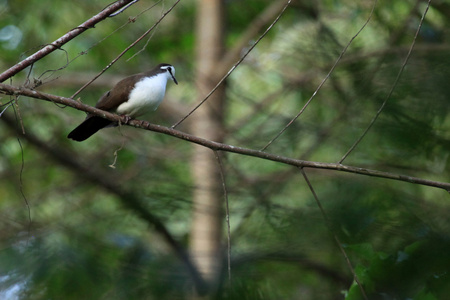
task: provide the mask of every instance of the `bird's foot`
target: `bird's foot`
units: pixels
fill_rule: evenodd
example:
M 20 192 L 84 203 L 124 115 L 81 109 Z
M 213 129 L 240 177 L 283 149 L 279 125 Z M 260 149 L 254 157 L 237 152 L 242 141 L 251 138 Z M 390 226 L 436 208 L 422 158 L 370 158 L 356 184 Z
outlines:
M 123 119 L 125 121 L 120 123 L 127 125 L 132 118 L 130 116 L 126 115 L 120 115 Z

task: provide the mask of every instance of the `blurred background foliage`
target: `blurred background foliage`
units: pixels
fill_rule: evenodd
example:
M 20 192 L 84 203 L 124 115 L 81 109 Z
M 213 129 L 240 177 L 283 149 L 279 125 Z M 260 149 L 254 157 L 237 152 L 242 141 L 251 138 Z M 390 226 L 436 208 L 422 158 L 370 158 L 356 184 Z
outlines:
M 81 112 L 49 103 L 21 97 L 17 106 L 8 108 L 0 123 L 0 299 L 184 299 L 190 297 L 191 281 L 183 265 L 156 232 L 118 201 L 118 197 L 85 177 L 83 168 L 92 169 L 125 190 L 134 192 L 146 208 L 161 219 L 173 235 L 188 247 L 193 184 L 189 162 L 191 144 L 173 138 L 128 127 L 104 130 L 83 144 L 66 140 L 66 134 L 85 117 Z M 360 291 L 299 170 L 272 162 L 227 153 L 224 164 L 230 209 L 232 250 L 232 281 L 228 282 L 225 269 L 214 299 L 361 299 Z M 407 183 L 320 170 L 306 170 L 314 188 L 370 299 L 446 299 L 450 291 L 449 196 L 447 191 Z M 368 18 L 373 1 L 296 0 L 270 32 L 232 74 L 227 83 L 226 143 L 259 150 L 294 117 L 326 75 L 343 49 Z M 267 151 L 288 157 L 326 162 L 337 162 L 361 134 L 387 96 L 402 64 L 426 6 L 426 1 L 408 0 L 380 0 L 368 25 L 354 41 L 332 75 L 303 114 Z M 346 164 L 448 182 L 450 138 L 449 98 L 450 0 L 432 2 L 408 65 L 380 117 L 366 137 L 344 162 Z M 108 18 L 6 83 L 23 85 L 27 75 L 42 82 L 39 90 L 68 97 L 103 68 L 133 41 L 156 22 L 173 1 L 141 1 L 114 18 Z M 148 118 L 152 123 L 170 126 L 191 109 L 197 101 L 194 78 L 196 63 L 194 55 L 196 1 L 181 1 L 154 31 L 79 96 L 84 103 L 94 105 L 102 93 L 123 77 L 146 69 L 160 62 L 171 62 L 177 69 L 178 87 L 169 83 L 166 99 L 157 112 Z M 108 5 L 109 1 L 0 0 L 0 69 L 4 70 L 81 23 Z M 232 48 L 245 30 L 273 0 L 226 1 L 227 47 Z M 26 135 L 21 134 L 21 123 L 13 115 L 20 116 Z M 111 168 L 117 151 L 116 168 Z M 184 123 L 180 130 L 190 130 Z M 57 160 L 56 152 L 65 158 Z M 2 104 L 10 100 L 4 95 Z

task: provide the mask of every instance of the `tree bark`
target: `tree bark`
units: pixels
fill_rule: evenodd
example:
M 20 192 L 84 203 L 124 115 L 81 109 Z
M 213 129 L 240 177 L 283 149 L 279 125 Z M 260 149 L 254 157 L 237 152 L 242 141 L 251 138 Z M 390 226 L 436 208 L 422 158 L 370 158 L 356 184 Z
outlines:
M 191 169 L 194 183 L 192 223 L 190 242 L 190 248 L 194 261 L 207 282 L 214 289 L 221 266 L 222 258 L 222 250 L 223 200 L 222 185 L 218 163 L 212 150 L 196 145 L 193 152 Z M 196 82 L 198 99 L 201 100 L 213 89 L 217 82 L 216 67 L 220 64 L 224 51 L 224 3 L 220 0 L 198 0 L 198 6 L 196 32 L 197 37 L 196 46 Z M 196 135 L 219 142 L 223 141 L 224 132 L 223 128 L 225 89 L 223 85 L 198 109 L 192 117 L 191 130 Z

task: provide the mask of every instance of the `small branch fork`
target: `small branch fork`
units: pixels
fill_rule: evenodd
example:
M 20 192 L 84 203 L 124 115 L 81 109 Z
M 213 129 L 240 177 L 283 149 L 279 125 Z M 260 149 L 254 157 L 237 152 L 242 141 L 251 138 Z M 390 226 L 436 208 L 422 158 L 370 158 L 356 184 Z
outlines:
M 126 53 L 138 43 L 143 39 L 158 26 L 161 21 L 167 16 L 180 1 L 181 0 L 177 0 L 167 11 L 163 13 L 163 14 L 158 21 L 153 24 L 153 26 L 141 35 L 141 36 L 128 46 L 114 59 L 95 76 L 85 84 L 72 95 L 71 98 L 74 98 L 82 91 L 94 81 L 99 77 L 114 64 Z M 131 3 L 127 5 L 130 5 L 135 3 Z
M 200 296 L 208 292 L 208 285 L 202 277 L 192 261 L 188 252 L 184 248 L 170 232 L 159 217 L 151 212 L 143 205 L 139 195 L 132 191 L 128 190 L 117 184 L 116 180 L 104 173 L 100 172 L 95 168 L 92 168 L 74 159 L 70 158 L 70 154 L 62 149 L 57 149 L 53 147 L 48 143 L 44 142 L 31 132 L 26 134 L 26 140 L 39 149 L 47 154 L 55 161 L 68 168 L 73 170 L 78 173 L 83 175 L 86 180 L 91 183 L 99 186 L 117 196 L 121 204 L 126 208 L 134 212 L 139 217 L 148 224 L 153 227 L 156 232 L 158 232 L 186 267 L 192 279 L 197 291 Z M 17 127 L 14 119 L 8 115 L 3 115 L 2 120 L 5 125 L 14 130 L 19 134 L 22 132 Z
M 410 46 L 407 54 L 402 65 L 401 65 L 400 69 L 388 94 L 382 104 L 369 124 L 361 135 L 339 161 L 338 163 L 342 163 L 352 151 L 356 148 L 372 127 L 376 121 L 386 105 L 387 101 L 391 98 L 392 95 L 409 60 L 416 42 L 418 36 L 426 16 L 430 6 L 432 0 L 428 0 L 428 2 L 424 12 L 422 15 L 420 22 L 418 26 L 412 42 Z
M 219 153 L 215 150 L 213 150 L 216 159 L 218 164 L 219 169 L 222 182 L 224 196 L 225 204 L 226 221 L 227 229 L 227 263 L 228 279 L 231 284 L 231 236 L 230 217 L 229 206 L 228 195 L 225 178 L 223 163 Z
M 170 128 L 174 129 L 177 127 L 189 117 L 201 106 L 207 101 L 210 97 L 219 87 L 231 74 L 243 61 L 247 56 L 256 46 L 266 35 L 279 20 L 286 10 L 290 4 L 292 0 L 288 0 L 281 11 L 275 19 L 271 24 L 264 32 L 253 44 L 245 53 L 231 68 L 219 81 L 213 89 L 187 114 Z
M 330 77 L 350 46 L 353 42 L 359 35 L 364 29 L 370 21 L 372 17 L 376 6 L 379 0 L 375 0 L 369 15 L 365 22 L 355 35 L 353 36 L 344 48 L 335 62 L 325 77 L 320 83 L 316 89 L 308 100 L 294 118 L 292 118 L 284 128 L 261 149 L 261 151 L 264 151 L 276 140 L 300 117 L 324 85 Z
M 73 29 L 53 42 L 33 54 L 2 73 L 0 75 L 0 82 L 3 82 L 21 71 L 40 59 L 51 53 L 82 33 L 90 28 L 94 28 L 96 24 L 107 18 L 116 12 L 127 6 L 132 4 L 137 1 L 129 0 L 119 0 L 104 9 L 99 13 Z
M 252 149 L 234 146 L 205 139 L 167 127 L 153 124 L 146 121 L 138 120 L 130 120 L 127 125 L 160 133 L 172 136 L 189 142 L 198 144 L 216 151 L 222 151 L 260 158 L 298 167 L 333 170 L 395 180 L 423 185 L 440 188 L 450 192 L 450 182 L 443 182 L 428 180 L 420 178 L 381 171 L 333 163 L 320 162 L 301 160 L 278 155 Z M 68 98 L 41 92 L 21 87 L 20 88 L 5 84 L 0 83 L 0 93 L 8 95 L 21 95 L 64 105 L 69 106 L 82 111 L 97 115 L 112 121 L 117 122 L 125 123 L 125 117 L 101 110 Z
M 305 172 L 303 168 L 300 168 L 300 172 L 301 172 L 320 210 L 325 222 L 328 229 L 331 233 L 339 249 L 343 255 L 355 281 L 359 287 L 362 295 L 365 300 L 369 300 L 366 294 L 362 284 L 354 269 L 350 260 L 339 238 L 334 231 L 331 222 L 328 217 L 309 179 Z

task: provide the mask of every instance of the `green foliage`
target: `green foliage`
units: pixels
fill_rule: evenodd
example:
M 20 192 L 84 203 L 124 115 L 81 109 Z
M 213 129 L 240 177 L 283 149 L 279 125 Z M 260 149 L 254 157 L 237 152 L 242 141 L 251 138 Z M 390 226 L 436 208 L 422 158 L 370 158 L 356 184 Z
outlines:
M 192 281 L 184 266 L 153 227 L 129 210 L 120 197 L 86 175 L 83 170 L 95 170 L 100 177 L 138 198 L 144 209 L 159 218 L 184 248 L 189 244 L 191 218 L 191 195 L 196 188 L 191 181 L 190 144 L 170 137 L 128 127 L 105 129 L 83 144 L 66 140 L 66 134 L 84 118 L 83 113 L 42 101 L 20 97 L 16 106 L 8 108 L 4 114 L 17 121 L 12 127 L 0 118 L 0 297 L 14 296 L 18 299 L 188 299 L 192 294 Z M 214 299 L 341 299 L 364 299 L 333 236 L 339 238 L 369 299 L 445 299 L 450 291 L 448 193 L 438 189 L 385 179 L 313 169 L 305 170 L 327 215 L 327 223 L 298 169 L 268 161 L 227 153 L 223 159 L 230 210 L 232 251 L 231 282 L 224 269 Z M 372 2 L 324 0 L 293 4 L 271 31 L 227 80 L 225 143 L 260 150 L 296 115 L 314 93 L 348 42 L 367 20 Z M 425 3 L 395 0 L 379 2 L 370 22 L 353 42 L 334 71 L 299 118 L 268 148 L 268 152 L 295 158 L 325 162 L 337 162 L 363 132 L 388 95 L 415 33 Z M 447 182 L 450 174 L 449 66 L 446 3 L 434 3 L 409 62 L 378 120 L 344 164 Z M 179 86 L 168 86 L 168 97 L 157 112 L 146 117 L 153 123 L 170 126 L 197 103 L 200 97 L 196 95 L 195 18 L 196 2 L 182 1 L 156 29 L 151 37 L 141 42 L 78 96 L 85 103 L 93 105 L 115 80 L 163 61 L 176 65 Z M 97 25 L 33 66 L 30 78 L 43 81 L 38 90 L 64 96 L 71 95 L 156 22 L 173 1 L 165 1 L 138 16 L 154 2 L 139 1 L 124 12 Z M 107 5 L 109 1 L 16 1 L 0 1 L 0 69 L 4 70 L 81 23 Z M 226 1 L 228 51 L 273 1 Z M 30 69 L 13 77 L 12 84 L 20 86 Z M 1 104 L 13 99 L 2 95 Z M 190 131 L 185 122 L 179 129 Z M 27 134 L 22 135 L 21 121 Z
M 450 279 L 447 271 L 449 267 L 449 257 L 448 255 L 450 248 L 448 241 L 438 237 L 418 241 L 408 246 L 403 250 L 388 255 L 384 253 L 374 251 L 370 245 L 357 245 L 349 247 L 349 250 L 357 252 L 365 261 L 364 265 L 357 266 L 356 272 L 362 283 L 369 299 L 396 299 L 400 298 L 419 299 L 443 299 L 448 295 L 449 291 L 448 280 Z M 360 288 L 354 283 L 347 294 L 346 298 L 351 300 L 362 299 Z

